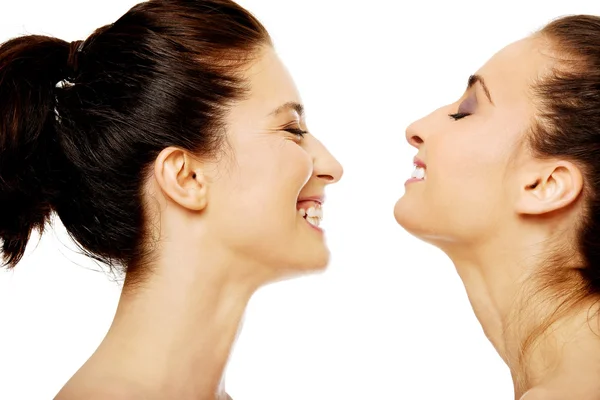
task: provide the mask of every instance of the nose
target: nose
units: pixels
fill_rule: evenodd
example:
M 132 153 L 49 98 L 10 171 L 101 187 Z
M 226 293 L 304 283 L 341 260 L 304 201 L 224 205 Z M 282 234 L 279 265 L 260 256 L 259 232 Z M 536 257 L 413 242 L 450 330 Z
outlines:
M 422 120 L 418 120 L 409 125 L 406 130 L 405 134 L 407 142 L 412 146 L 418 149 L 424 142 L 424 140 L 421 134 L 419 134 L 420 125 Z
M 314 170 L 314 175 L 327 184 L 332 184 L 337 182 L 342 178 L 343 172 L 343 167 L 338 161 L 327 149 L 320 141 L 313 136 L 311 139 L 310 152 L 313 156 Z

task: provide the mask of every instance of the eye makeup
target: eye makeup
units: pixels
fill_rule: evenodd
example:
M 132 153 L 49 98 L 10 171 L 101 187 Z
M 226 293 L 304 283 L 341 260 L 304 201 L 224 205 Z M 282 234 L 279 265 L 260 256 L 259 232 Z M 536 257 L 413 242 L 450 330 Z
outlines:
M 450 114 L 448 115 L 455 120 L 461 119 L 470 115 L 475 111 L 477 104 L 477 99 L 476 94 L 472 91 L 466 99 L 461 102 L 456 113 Z

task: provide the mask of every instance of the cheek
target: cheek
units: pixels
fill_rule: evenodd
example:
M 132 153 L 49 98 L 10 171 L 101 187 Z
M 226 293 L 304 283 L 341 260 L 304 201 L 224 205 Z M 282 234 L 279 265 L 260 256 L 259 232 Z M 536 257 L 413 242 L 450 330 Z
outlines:
M 265 152 L 259 166 L 255 172 L 254 180 L 260 180 L 263 188 L 269 188 L 268 193 L 262 190 L 256 196 L 263 194 L 273 201 L 281 201 L 288 205 L 292 202 L 294 207 L 299 193 L 310 178 L 313 171 L 313 163 L 311 157 L 303 148 L 293 141 L 285 139 L 280 142 L 271 146 L 269 152 Z
M 313 175 L 314 165 L 313 159 L 310 154 L 301 147 L 294 143 L 294 147 L 290 149 L 289 153 L 285 156 L 285 160 L 282 160 L 281 164 L 284 165 L 289 164 L 289 170 L 291 181 L 293 181 L 296 192 L 296 197 L 300 191 L 306 184 Z
M 215 209 L 211 217 L 211 222 L 224 243 L 236 252 L 250 258 L 271 264 L 289 264 L 296 259 L 302 260 L 307 249 L 299 245 L 303 237 L 299 232 L 300 223 L 296 208 L 296 204 L 299 193 L 312 174 L 312 159 L 302 148 L 292 141 L 287 141 L 257 147 L 253 157 L 237 157 L 229 174 L 223 178 L 227 180 L 215 201 Z
M 229 215 L 236 214 L 239 224 L 243 220 L 250 224 L 256 219 L 264 222 L 271 219 L 281 220 L 283 213 L 288 215 L 295 210 L 295 205 L 299 192 L 312 174 L 312 161 L 309 155 L 297 144 L 290 140 L 279 138 L 271 138 L 246 149 L 242 152 L 238 152 L 223 178 L 224 182 L 223 188 L 219 190 L 220 208 Z
M 461 198 L 466 202 L 475 202 L 491 196 L 501 189 L 502 177 L 505 170 L 506 159 L 504 150 L 506 143 L 492 143 L 481 138 L 470 138 L 466 137 L 451 141 L 445 140 L 433 145 L 431 150 L 434 155 L 428 168 L 428 173 L 427 177 L 434 191 L 436 187 L 445 191 L 447 195 Z
M 439 142 L 429 148 L 427 178 L 423 186 L 423 204 L 427 211 L 428 219 L 438 225 L 438 229 L 462 236 L 462 231 L 466 234 L 483 234 L 486 229 L 495 225 L 495 221 L 507 205 L 506 192 L 503 179 L 506 169 L 505 144 L 497 143 L 493 145 L 476 138 L 471 140 L 457 140 L 450 143 Z

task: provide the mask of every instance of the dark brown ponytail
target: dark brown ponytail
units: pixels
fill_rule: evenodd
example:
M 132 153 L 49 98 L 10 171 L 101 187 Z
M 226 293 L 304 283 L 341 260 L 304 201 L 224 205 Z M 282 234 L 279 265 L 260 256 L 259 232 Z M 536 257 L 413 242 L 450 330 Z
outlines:
M 32 230 L 38 228 L 42 229 L 51 212 L 53 203 L 58 193 L 62 170 L 65 164 L 56 127 L 55 110 L 55 85 L 69 75 L 69 43 L 61 40 L 42 36 L 28 36 L 12 40 L 0 46 L 0 236 L 5 264 L 14 265 L 21 259 Z
M 27 36 L 12 40 L 0 46 L 0 234 L 4 264 L 13 268 L 22 257 L 32 229 L 43 227 L 52 211 L 56 213 L 69 233 L 85 254 L 110 266 L 124 267 L 129 274 L 150 260 L 143 185 L 151 174 L 153 161 L 165 147 L 175 146 L 205 157 L 216 155 L 223 141 L 225 128 L 224 117 L 232 103 L 246 95 L 248 86 L 239 71 L 272 44 L 268 33 L 256 18 L 231 0 L 150 0 L 136 5 L 114 23 L 98 29 L 87 40 L 70 43 L 49 37 Z

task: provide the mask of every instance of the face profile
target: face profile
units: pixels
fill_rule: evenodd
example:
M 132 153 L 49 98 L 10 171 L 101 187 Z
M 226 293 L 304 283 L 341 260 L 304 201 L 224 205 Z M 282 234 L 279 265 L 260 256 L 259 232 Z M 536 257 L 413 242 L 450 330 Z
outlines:
M 598 299 L 600 295 L 597 243 L 600 236 L 600 213 L 595 200 L 598 192 L 600 115 L 600 16 L 576 15 L 557 19 L 535 34 L 506 46 L 466 79 L 466 91 L 454 103 L 443 106 L 413 123 L 406 130 L 406 140 L 416 151 L 413 176 L 406 182 L 404 195 L 397 201 L 394 211 L 396 221 L 411 234 L 439 248 L 449 256 L 464 284 L 473 309 L 486 335 L 510 369 L 517 399 L 546 399 L 550 396 L 587 398 L 600 390 L 594 368 L 600 358 L 600 342 L 595 329 L 599 316 Z
M 325 269 L 330 259 L 321 223 L 327 186 L 340 181 L 344 170 L 306 124 L 305 108 L 295 83 L 277 54 L 266 28 L 250 13 L 231 0 L 149 1 L 136 5 L 113 23 L 97 29 L 90 37 L 70 43 L 50 36 L 28 35 L 10 40 L 0 46 L 0 206 L 0 231 L 3 265 L 16 269 L 34 229 L 42 232 L 51 215 L 56 215 L 83 253 L 125 276 L 115 318 L 101 343 L 54 398 L 227 398 L 222 377 L 247 304 L 256 290 L 270 282 Z
M 274 51 L 266 48 L 253 66 L 248 69 L 249 92 L 247 97 L 234 106 L 226 116 L 227 132 L 223 155 L 214 162 L 199 166 L 207 183 L 207 203 L 204 215 L 200 216 L 199 223 L 205 223 L 210 234 L 206 239 L 232 253 L 249 268 L 273 270 L 287 269 L 306 272 L 323 268 L 327 265 L 329 257 L 323 230 L 319 226 L 323 213 L 326 186 L 340 180 L 343 168 L 310 131 L 306 124 L 302 101 L 292 79 Z M 259 265 L 251 266 L 256 261 Z
M 528 152 L 524 141 L 536 112 L 527 95 L 528 86 L 538 75 L 538 71 L 548 68 L 549 61 L 537 49 L 540 39 L 528 38 L 515 43 L 500 51 L 478 71 L 465 79 L 466 92 L 454 103 L 440 108 L 409 126 L 405 132 L 408 143 L 417 149 L 414 178 L 407 182 L 405 195 L 396 203 L 395 216 L 400 224 L 426 241 L 451 248 L 487 240 L 496 234 L 498 224 L 508 220 L 516 211 L 515 197 L 521 189 L 521 180 L 525 179 L 525 186 L 530 184 L 519 166 L 535 160 Z M 523 66 L 517 68 L 514 63 L 526 61 Z

